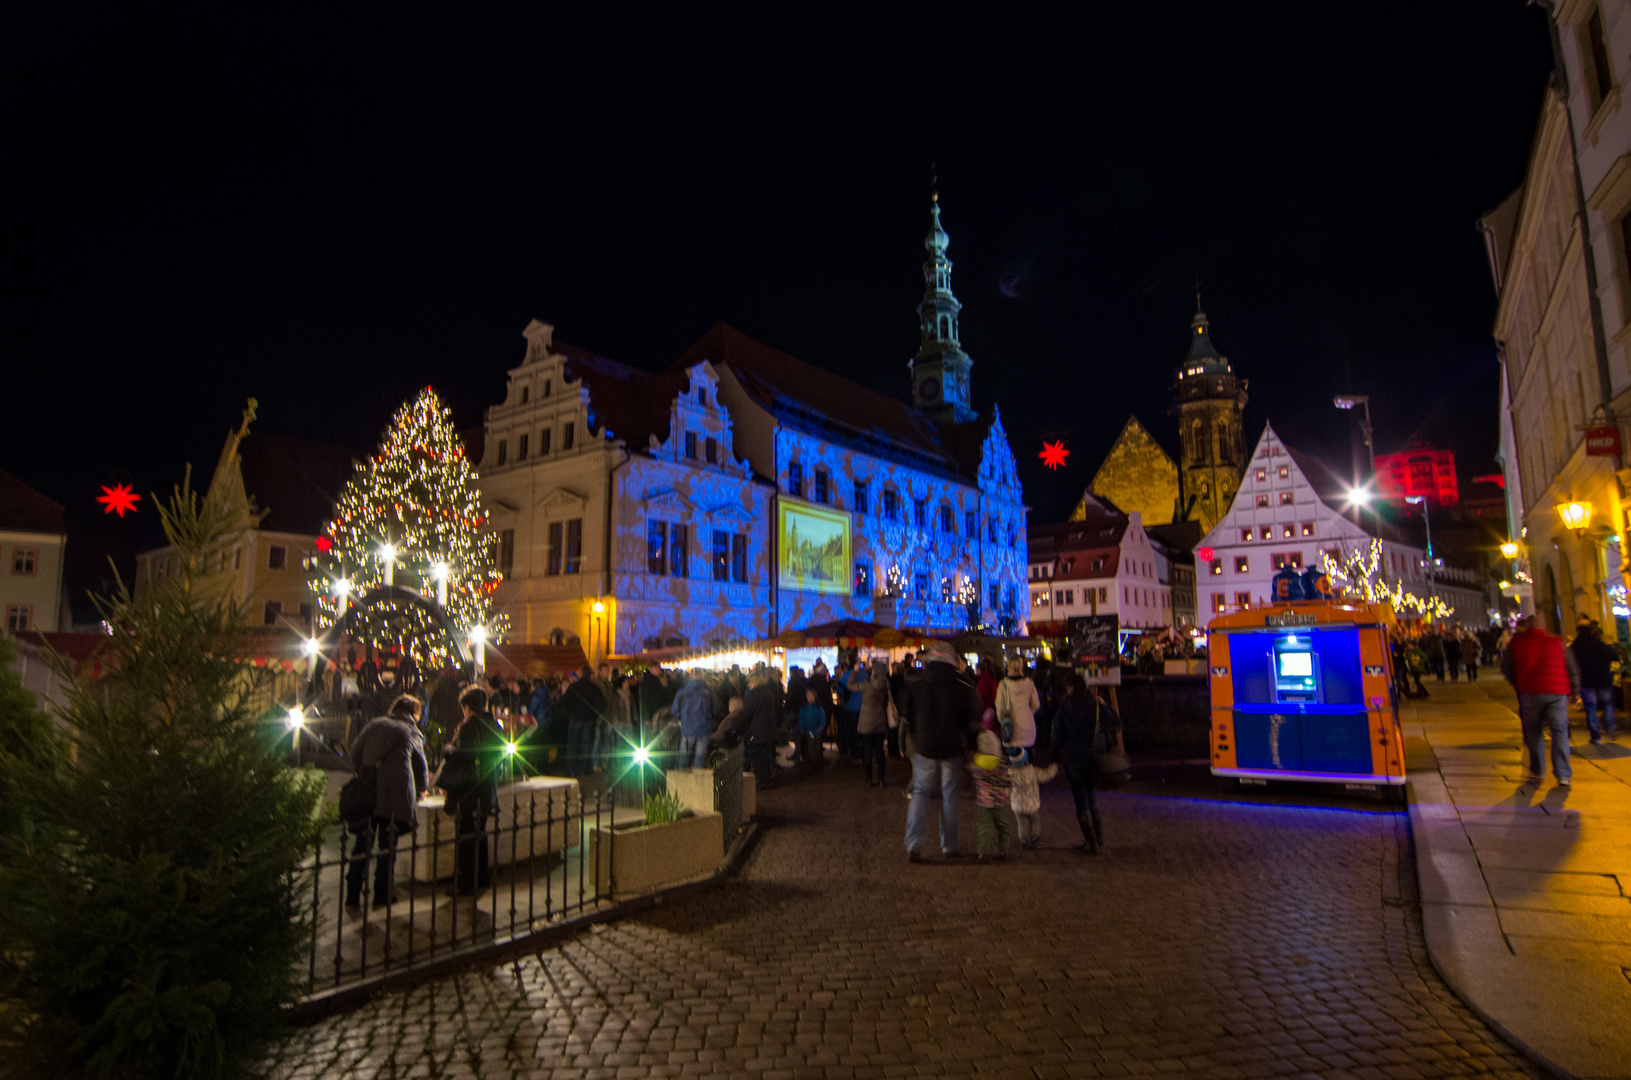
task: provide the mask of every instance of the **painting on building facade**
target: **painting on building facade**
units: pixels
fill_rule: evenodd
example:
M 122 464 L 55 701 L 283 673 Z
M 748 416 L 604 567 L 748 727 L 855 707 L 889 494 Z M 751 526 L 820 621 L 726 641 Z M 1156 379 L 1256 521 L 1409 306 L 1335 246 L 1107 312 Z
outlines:
M 849 515 L 793 500 L 784 499 L 779 502 L 778 522 L 779 586 L 788 588 L 843 595 L 850 590 L 848 570 L 851 549 Z

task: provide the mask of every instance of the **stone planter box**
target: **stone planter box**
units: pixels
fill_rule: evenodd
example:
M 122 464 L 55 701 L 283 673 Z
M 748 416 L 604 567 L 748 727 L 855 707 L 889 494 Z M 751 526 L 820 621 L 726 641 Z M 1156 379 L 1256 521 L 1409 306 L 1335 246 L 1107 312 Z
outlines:
M 722 815 L 709 811 L 667 823 L 623 829 L 595 828 L 590 835 L 597 894 L 622 899 L 712 877 L 721 863 L 724 839 Z
M 666 772 L 667 791 L 678 796 L 683 806 L 696 812 L 717 811 L 723 813 L 725 809 L 716 803 L 715 774 L 712 769 L 676 769 Z M 744 771 L 742 781 L 742 797 L 741 820 L 746 821 L 753 817 L 756 809 L 756 779 L 753 773 Z
M 541 869 L 548 855 L 582 843 L 583 816 L 579 785 L 575 779 L 542 776 L 498 787 L 497 819 L 489 823 L 492 858 L 492 866 L 499 867 L 533 859 Z M 395 874 L 421 882 L 429 882 L 452 877 L 455 864 L 455 819 L 443 813 L 444 797 L 439 793 L 427 793 L 417 802 L 417 855 L 412 854 L 412 839 L 404 834 L 399 843 Z

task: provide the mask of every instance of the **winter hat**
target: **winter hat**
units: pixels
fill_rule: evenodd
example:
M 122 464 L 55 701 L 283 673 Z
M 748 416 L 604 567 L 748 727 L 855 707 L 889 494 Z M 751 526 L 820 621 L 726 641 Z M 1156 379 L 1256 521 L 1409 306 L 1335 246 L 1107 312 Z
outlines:
M 927 661 L 932 662 L 955 663 L 955 656 L 950 643 L 940 640 L 933 640 L 928 643 L 924 650 L 928 654 Z
M 984 711 L 981 718 L 981 728 L 994 732 L 998 730 L 995 709 L 988 706 Z

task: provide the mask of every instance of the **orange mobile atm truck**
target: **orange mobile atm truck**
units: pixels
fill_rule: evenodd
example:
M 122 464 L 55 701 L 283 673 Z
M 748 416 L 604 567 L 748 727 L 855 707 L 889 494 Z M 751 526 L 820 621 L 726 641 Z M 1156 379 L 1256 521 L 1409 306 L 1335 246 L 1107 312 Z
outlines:
M 1395 624 L 1391 606 L 1343 600 L 1308 600 L 1277 603 L 1215 618 L 1208 627 L 1211 706 L 1211 773 L 1253 785 L 1276 779 L 1346 784 L 1355 787 L 1391 787 L 1405 784 L 1403 738 L 1398 718 L 1388 631 Z

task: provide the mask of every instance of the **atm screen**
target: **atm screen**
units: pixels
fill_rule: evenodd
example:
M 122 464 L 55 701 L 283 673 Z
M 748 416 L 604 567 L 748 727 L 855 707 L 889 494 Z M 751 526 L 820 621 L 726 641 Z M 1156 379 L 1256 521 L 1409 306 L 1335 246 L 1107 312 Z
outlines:
M 1312 652 L 1278 652 L 1277 656 L 1278 664 L 1278 674 L 1283 678 L 1307 678 L 1313 676 Z

